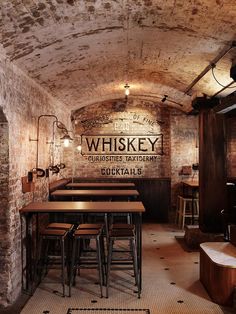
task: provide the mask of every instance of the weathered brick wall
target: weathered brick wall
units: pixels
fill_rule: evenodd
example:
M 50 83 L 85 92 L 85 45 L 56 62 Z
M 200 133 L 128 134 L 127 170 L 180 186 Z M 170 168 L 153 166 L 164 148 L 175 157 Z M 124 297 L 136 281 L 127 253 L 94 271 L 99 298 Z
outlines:
M 226 145 L 227 152 L 227 176 L 230 177 L 236 177 L 236 119 L 234 117 L 226 119 L 227 123 L 226 124 L 226 128 L 227 146 Z
M 9 226 L 7 226 L 6 221 L 7 218 L 6 211 L 9 207 L 8 206 L 8 196 L 9 192 L 8 187 L 9 179 L 8 181 L 9 167 L 9 162 L 8 139 L 8 125 L 4 118 L 3 113 L 2 115 L 0 109 L 0 200 L 1 198 L 0 205 L 0 270 L 1 268 L 0 279 L 1 284 L 0 287 L 0 301 L 6 299 L 6 285 L 5 285 L 7 277 L 8 277 L 10 268 L 8 262 L 8 253 L 10 248 L 9 233 Z M 4 285 L 4 291 L 2 288 L 2 282 Z
M 198 178 L 198 171 L 192 171 L 192 175 L 182 175 L 182 166 L 192 166 L 193 163 L 198 163 L 199 158 L 198 153 L 199 153 L 198 144 L 198 116 L 189 116 L 181 112 L 176 110 L 172 110 L 171 113 L 170 123 L 171 129 L 171 175 L 172 189 L 171 193 L 172 197 L 172 205 L 175 206 L 176 204 L 177 195 L 181 190 L 181 180 L 185 180 L 193 178 Z
M 96 104 L 75 111 L 72 116 L 75 132 L 75 146 L 80 145 L 80 135 L 85 134 L 91 134 L 95 135 L 104 134 L 120 134 L 124 133 L 131 134 L 143 134 L 150 135 L 154 133 L 163 133 L 164 143 L 163 148 L 164 152 L 164 156 L 158 156 L 154 162 L 143 161 L 127 162 L 124 156 L 121 162 L 112 162 L 105 160 L 100 162 L 96 160 L 96 156 L 82 156 L 76 149 L 68 148 L 64 157 L 67 164 L 73 163 L 74 165 L 68 175 L 81 178 L 92 177 L 96 178 L 107 177 L 108 175 L 102 176 L 101 169 L 108 168 L 116 168 L 125 167 L 134 169 L 141 168 L 142 172 L 139 176 L 111 175 L 109 177 L 113 178 L 126 177 L 145 177 L 150 178 L 171 177 L 172 186 L 171 184 L 172 205 L 175 206 L 177 193 L 179 193 L 181 180 L 185 179 L 189 179 L 193 177 L 198 178 L 198 172 L 192 171 L 191 175 L 181 175 L 182 166 L 188 166 L 192 167 L 192 163 L 198 163 L 198 116 L 189 116 L 178 110 L 167 108 L 151 102 L 137 100 L 129 101 L 128 106 L 122 106 L 122 100 L 120 107 L 113 102 L 108 103 Z M 101 158 L 106 158 L 105 154 Z
M 0 300 L 0 306 L 5 306 L 14 301 L 21 291 L 21 251 L 20 253 L 21 241 L 19 209 L 30 201 L 46 199 L 48 194 L 48 179 L 44 178 L 35 179 L 35 192 L 22 194 L 21 177 L 25 176 L 29 170 L 35 167 L 36 159 L 36 142 L 30 142 L 29 138 L 36 139 L 36 127 L 37 117 L 42 114 L 56 114 L 60 120 L 66 124 L 68 121 L 69 115 L 62 104 L 54 99 L 18 69 L 3 56 L 0 56 L 0 108 L 3 112 L 2 116 L 5 116 L 8 123 L 7 126 L 1 127 L 0 139 L 1 151 L 9 152 L 9 164 L 4 165 L 5 157 L 1 154 L 1 166 L 8 170 L 9 185 L 5 177 L 3 187 L 0 191 L 0 209 L 1 223 L 4 227 L 1 226 L 0 241 L 4 247 L 1 251 L 0 260 L 1 271 Z M 51 139 L 52 129 L 52 121 L 43 120 L 40 129 L 39 154 L 39 167 L 46 168 L 49 164 L 49 146 L 44 142 Z M 55 180 L 58 176 L 51 176 L 49 180 Z

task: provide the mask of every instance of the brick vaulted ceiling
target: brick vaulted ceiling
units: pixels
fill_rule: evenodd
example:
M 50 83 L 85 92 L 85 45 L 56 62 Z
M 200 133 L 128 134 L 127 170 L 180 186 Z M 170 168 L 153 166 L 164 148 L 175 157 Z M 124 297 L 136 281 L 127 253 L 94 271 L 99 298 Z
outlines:
M 191 82 L 220 54 L 229 48 L 236 39 L 236 0 L 80 0 L 1 0 L 0 42 L 7 56 L 31 77 L 72 110 L 91 103 L 112 99 L 122 98 L 124 94 L 124 84 L 128 83 L 130 87 L 130 97 L 137 97 L 160 102 L 164 95 L 168 95 L 169 105 L 177 107 L 186 111 L 190 111 L 192 98 L 204 94 L 211 96 L 222 88 L 214 79 L 210 70 L 187 94 L 186 91 Z M 233 48 L 217 63 L 214 72 L 219 82 L 225 85 L 229 84 L 232 80 L 229 75 L 232 62 L 236 55 L 236 48 Z M 229 88 L 216 96 L 221 97 L 233 92 L 235 88 Z

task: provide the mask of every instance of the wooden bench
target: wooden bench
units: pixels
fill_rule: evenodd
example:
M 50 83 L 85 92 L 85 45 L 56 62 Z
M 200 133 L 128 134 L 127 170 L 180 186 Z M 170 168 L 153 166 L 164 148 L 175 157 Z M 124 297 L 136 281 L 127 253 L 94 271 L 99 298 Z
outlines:
M 236 247 L 228 242 L 206 242 L 201 244 L 200 245 L 200 280 L 208 292 L 214 302 L 221 305 L 233 306 L 235 305 L 236 277 Z

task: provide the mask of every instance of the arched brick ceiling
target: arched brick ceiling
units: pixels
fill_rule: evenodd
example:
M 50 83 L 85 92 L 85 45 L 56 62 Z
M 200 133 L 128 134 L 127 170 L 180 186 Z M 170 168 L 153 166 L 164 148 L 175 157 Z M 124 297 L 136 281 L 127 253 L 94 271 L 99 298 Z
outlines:
M 194 86 L 189 95 L 185 94 L 186 88 L 217 55 L 231 45 L 235 39 L 236 21 L 236 5 L 235 0 L 163 0 L 158 1 L 148 0 L 1 0 L 0 41 L 8 57 L 40 84 L 72 110 L 94 102 L 124 97 L 124 86 L 126 82 L 130 85 L 130 97 L 138 97 L 152 99 L 159 102 L 164 94 L 168 95 L 168 99 L 183 104 L 182 110 L 190 110 L 192 98 L 203 94 L 211 96 L 222 88 L 215 82 L 210 72 Z M 233 48 L 228 54 L 217 63 L 215 73 L 220 82 L 225 85 L 232 81 L 229 75 L 232 59 L 236 54 L 236 48 Z M 235 89 L 227 89 L 220 97 L 231 93 Z

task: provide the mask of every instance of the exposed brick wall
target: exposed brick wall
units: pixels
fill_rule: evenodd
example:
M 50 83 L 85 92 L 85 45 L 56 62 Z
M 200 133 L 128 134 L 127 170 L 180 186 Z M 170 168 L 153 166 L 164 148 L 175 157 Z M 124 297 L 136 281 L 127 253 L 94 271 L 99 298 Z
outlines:
M 0 288 L 0 302 L 6 302 L 7 296 L 7 285 L 9 273 L 10 268 L 8 262 L 8 257 L 9 259 L 8 253 L 10 248 L 9 233 L 9 227 L 6 223 L 7 215 L 7 211 L 9 210 L 8 201 L 9 189 L 8 191 L 9 181 L 8 177 L 9 173 L 9 160 L 8 125 L 4 118 L 5 118 L 3 114 L 0 109 L 0 200 L 1 198 L 0 205 L 0 269 L 1 267 L 0 280 L 1 283 Z
M 175 206 L 176 204 L 177 195 L 181 190 L 181 185 L 180 183 L 182 179 L 191 179 L 194 175 L 194 178 L 198 179 L 198 171 L 194 172 L 193 170 L 191 175 L 181 175 L 182 166 L 192 166 L 193 163 L 198 163 L 199 154 L 198 145 L 198 116 L 188 116 L 176 110 L 171 110 L 171 123 L 170 121 L 171 128 L 171 175 L 172 189 L 171 193 L 172 197 L 172 205 Z
M 99 104 L 95 104 L 85 108 L 80 109 L 73 114 L 73 119 L 75 127 L 75 139 L 74 143 L 76 147 L 80 142 L 80 138 L 76 138 L 81 135 L 103 135 L 107 134 L 112 135 L 125 136 L 125 134 L 134 135 L 141 135 L 148 137 L 154 134 L 163 134 L 163 156 L 157 155 L 151 162 L 145 154 L 139 153 L 138 157 L 144 157 L 146 161 L 140 160 L 133 160 L 136 158 L 130 155 L 126 149 L 121 156 L 117 156 L 117 160 L 113 161 L 101 160 L 101 158 L 110 157 L 109 152 L 102 155 L 88 156 L 83 156 L 76 150 L 74 154 L 74 177 L 117 178 L 123 178 L 142 177 L 151 178 L 170 177 L 171 172 L 170 165 L 170 127 L 169 123 L 170 115 L 168 108 L 159 106 L 151 102 L 134 100 L 130 99 L 127 105 L 122 105 L 122 101 L 117 101 Z M 69 165 L 73 154 L 72 149 L 68 149 L 65 159 Z M 117 169 L 117 173 L 112 173 L 113 169 Z
M 56 114 L 61 121 L 67 125 L 70 114 L 65 110 L 64 106 L 53 98 L 11 63 L 2 56 L 0 58 L 0 106 L 1 118 L 4 118 L 8 123 L 1 127 L 0 152 L 4 151 L 7 155 L 9 149 L 9 164 L 6 157 L 6 166 L 4 156 L 0 153 L 1 167 L 6 168 L 8 180 L 4 177 L 1 183 L 0 200 L 0 206 L 1 224 L 5 224 L 0 233 L 0 242 L 4 246 L 0 256 L 0 265 L 2 270 L 0 279 L 1 283 L 0 288 L 0 307 L 8 304 L 14 302 L 21 290 L 21 239 L 19 209 L 24 205 L 34 200 L 43 200 L 47 199 L 48 193 L 48 179 L 44 178 L 35 179 L 35 191 L 30 193 L 22 193 L 21 177 L 26 176 L 28 171 L 35 167 L 36 157 L 36 142 L 30 142 L 29 138 L 36 139 L 36 127 L 37 117 L 42 114 Z M 43 120 L 40 129 L 39 156 L 40 168 L 46 168 L 49 164 L 49 145 L 46 144 L 46 140 L 50 140 L 52 135 L 52 121 Z M 50 180 L 54 180 L 61 175 L 57 176 L 50 176 Z M 8 199 L 3 199 L 2 195 Z

